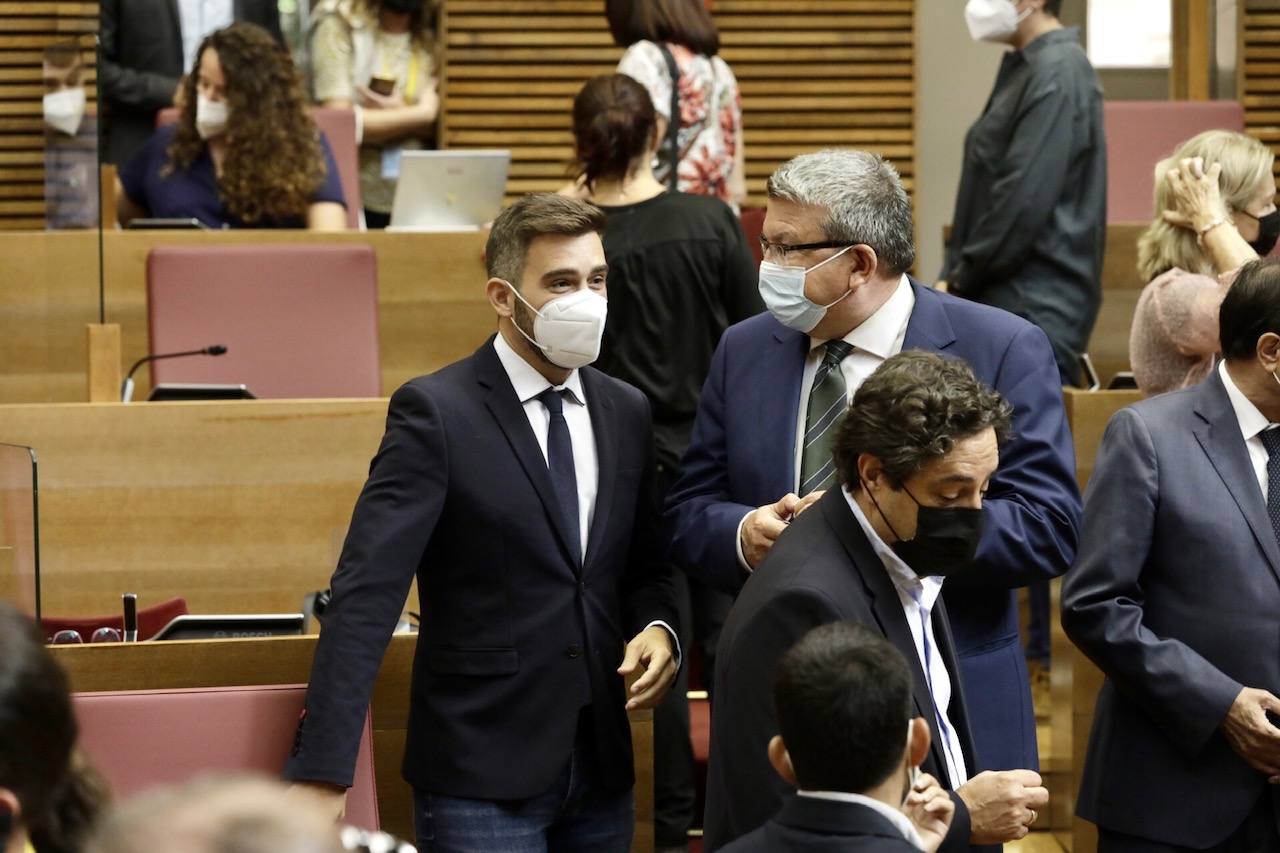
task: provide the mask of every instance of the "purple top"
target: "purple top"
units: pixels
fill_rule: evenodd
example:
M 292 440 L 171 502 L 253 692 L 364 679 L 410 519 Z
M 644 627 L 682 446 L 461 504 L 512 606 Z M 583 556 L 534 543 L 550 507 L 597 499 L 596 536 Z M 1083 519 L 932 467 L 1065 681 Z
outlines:
M 186 169 L 176 169 L 166 177 L 161 173 L 168 161 L 168 149 L 176 133 L 177 125 L 168 125 L 157 130 L 146 143 L 120 170 L 119 179 L 129 199 L 145 209 L 149 218 L 195 218 L 209 228 L 306 228 L 305 217 L 278 220 L 265 218 L 250 226 L 229 212 L 218 191 L 214 166 L 207 149 Z M 325 178 L 311 202 L 335 202 L 346 206 L 335 158 L 322 131 L 320 141 L 326 168 Z

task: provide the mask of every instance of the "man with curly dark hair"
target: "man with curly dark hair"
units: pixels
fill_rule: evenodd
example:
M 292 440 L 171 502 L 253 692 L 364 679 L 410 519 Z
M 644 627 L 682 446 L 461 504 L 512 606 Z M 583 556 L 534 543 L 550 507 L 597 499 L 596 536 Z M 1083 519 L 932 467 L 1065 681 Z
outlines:
M 261 26 L 240 22 L 208 35 L 198 50 L 195 70 L 186 79 L 178 124 L 160 128 L 145 145 L 119 172 L 117 214 L 122 225 L 137 217 L 195 218 L 208 227 L 262 227 L 343 230 L 346 226 L 345 204 L 336 163 L 328 143 L 306 111 L 302 83 L 288 53 Z
M 710 764 L 707 785 L 707 842 L 713 850 L 763 824 L 780 808 L 791 788 L 772 770 L 762 747 L 778 730 L 777 714 L 769 693 L 777 662 L 788 649 L 815 626 L 844 621 L 865 625 L 892 643 L 910 663 L 914 712 L 930 725 L 932 746 L 919 768 L 952 792 L 956 813 L 941 850 L 965 850 L 972 844 L 997 844 L 1023 837 L 1048 799 L 1039 776 L 1030 770 L 979 771 L 950 625 L 940 596 L 944 580 L 971 572 L 985 520 L 984 496 L 999 464 L 999 445 L 1008 438 L 1012 408 L 998 394 L 982 384 L 964 362 L 921 351 L 907 351 L 889 358 L 859 386 L 832 444 L 838 481 L 809 509 L 795 517 L 745 585 L 723 629 L 716 661 Z

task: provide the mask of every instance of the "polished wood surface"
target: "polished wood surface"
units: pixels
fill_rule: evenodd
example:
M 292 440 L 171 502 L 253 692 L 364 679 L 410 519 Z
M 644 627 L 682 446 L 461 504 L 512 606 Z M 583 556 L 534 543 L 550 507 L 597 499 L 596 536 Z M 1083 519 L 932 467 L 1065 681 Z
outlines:
M 484 296 L 483 235 L 479 233 L 394 234 L 383 232 L 333 234 L 262 231 L 113 231 L 105 234 L 105 322 L 121 325 L 123 369 L 148 353 L 146 262 L 151 248 L 162 245 L 205 246 L 367 242 L 377 253 L 382 390 L 387 396 L 408 379 L 434 370 L 473 352 L 496 328 L 496 319 Z M 99 321 L 98 241 L 95 232 L 0 232 L 0 280 L 11 285 L 0 289 L 0 403 L 86 401 L 87 361 L 84 325 Z M 149 372 L 144 368 L 137 373 L 135 399 L 144 399 L 150 387 Z
M 1055 581 L 1051 628 L 1052 658 L 1051 683 L 1052 705 L 1051 723 L 1056 752 L 1071 756 L 1069 789 L 1056 791 L 1051 807 L 1055 828 L 1070 825 L 1071 831 L 1071 853 L 1095 853 L 1097 840 L 1096 831 L 1093 825 L 1075 816 L 1075 799 L 1079 788 L 1096 698 L 1103 681 L 1102 673 L 1071 643 L 1061 628 L 1059 603 L 1060 583 Z M 1097 454 L 1106 425 L 1116 411 L 1141 399 L 1137 391 L 1111 391 L 1089 392 L 1068 389 L 1064 392 L 1068 420 L 1073 436 L 1078 481 L 1082 490 L 1086 487 L 1095 465 Z
M 183 595 L 194 613 L 297 611 L 305 593 L 328 586 L 355 502 L 384 429 L 385 400 L 353 400 L 0 406 L 0 441 L 33 446 L 39 458 L 43 608 L 46 614 L 67 616 L 118 611 L 121 592 L 138 592 L 142 606 Z
M 51 647 L 54 656 L 67 671 L 73 692 L 241 686 L 307 683 L 317 637 L 310 636 L 245 640 L 219 640 Z M 412 791 L 399 775 L 408 721 L 410 679 L 415 637 L 397 634 L 390 642 L 374 688 L 371 704 L 374 758 L 380 817 L 383 829 L 405 839 L 412 839 Z M 642 711 L 631 714 L 633 748 L 637 767 L 637 826 L 633 853 L 649 853 L 653 850 L 652 771 L 652 711 Z
M 86 328 L 87 342 L 87 395 L 89 402 L 118 402 L 121 395 L 121 327 L 117 324 L 88 324 Z

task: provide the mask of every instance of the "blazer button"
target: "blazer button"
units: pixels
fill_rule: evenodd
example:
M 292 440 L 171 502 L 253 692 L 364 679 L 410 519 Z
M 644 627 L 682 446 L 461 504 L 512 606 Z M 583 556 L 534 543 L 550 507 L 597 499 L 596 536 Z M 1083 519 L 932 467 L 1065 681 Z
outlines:
M 566 652 L 567 658 L 574 659 L 580 657 L 581 653 L 581 649 L 579 645 L 575 643 L 568 646 Z

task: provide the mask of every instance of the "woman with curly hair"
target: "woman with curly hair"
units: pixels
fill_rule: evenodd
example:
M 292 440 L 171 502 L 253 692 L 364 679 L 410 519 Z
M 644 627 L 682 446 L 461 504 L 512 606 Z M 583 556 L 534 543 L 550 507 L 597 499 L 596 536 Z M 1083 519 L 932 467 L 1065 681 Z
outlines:
M 147 143 L 121 170 L 117 188 L 117 215 L 122 224 L 139 217 L 195 218 L 208 227 L 309 228 L 313 230 L 342 230 L 346 224 L 345 204 L 335 161 L 328 144 L 305 111 L 302 84 L 286 51 L 263 29 L 253 24 L 237 23 L 208 35 L 198 50 L 195 70 L 186 78 L 179 122 L 158 130 Z

